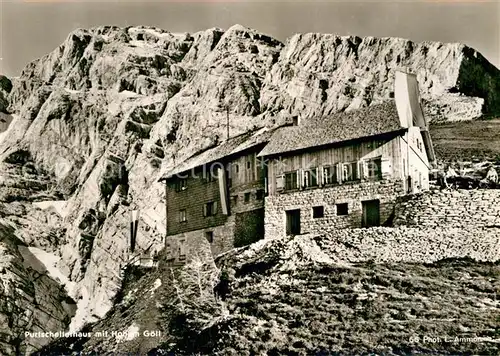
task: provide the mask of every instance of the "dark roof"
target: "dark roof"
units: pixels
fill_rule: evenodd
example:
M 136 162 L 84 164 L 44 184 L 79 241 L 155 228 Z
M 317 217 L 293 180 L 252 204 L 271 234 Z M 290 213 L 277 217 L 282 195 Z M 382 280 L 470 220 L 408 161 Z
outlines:
M 273 135 L 270 141 L 259 154 L 259 156 L 268 156 L 320 146 L 369 137 L 381 135 L 386 133 L 398 131 L 404 129 L 400 122 L 395 103 L 394 101 L 388 101 L 383 103 L 370 106 L 366 108 L 349 111 L 335 114 L 331 116 L 309 120 L 305 123 L 297 126 L 284 127 L 277 130 Z
M 180 174 L 209 163 L 215 162 L 222 159 L 245 151 L 260 144 L 267 143 L 276 129 L 261 129 L 256 131 L 243 134 L 230 139 L 217 146 L 208 149 L 192 156 L 173 169 L 162 175 L 160 181 L 173 177 L 175 175 Z

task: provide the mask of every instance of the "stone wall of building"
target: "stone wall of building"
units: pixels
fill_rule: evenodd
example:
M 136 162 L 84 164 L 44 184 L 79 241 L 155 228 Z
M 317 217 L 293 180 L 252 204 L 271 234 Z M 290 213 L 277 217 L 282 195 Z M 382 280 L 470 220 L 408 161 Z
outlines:
M 398 198 L 396 207 L 394 224 L 397 226 L 418 226 L 424 228 L 436 228 L 446 226 L 461 227 L 465 229 L 475 227 L 479 228 L 491 226 L 495 226 L 500 227 L 500 189 L 477 189 L 475 190 L 442 190 L 430 191 L 419 194 L 411 195 Z
M 286 235 L 286 210 L 300 209 L 300 216 L 301 234 L 325 232 L 348 228 L 358 228 L 362 226 L 362 201 L 379 199 L 380 203 L 380 224 L 391 226 L 396 198 L 404 193 L 403 181 L 398 181 L 380 180 L 382 181 L 346 183 L 332 187 L 291 192 L 265 197 L 265 238 L 271 238 L 280 237 Z M 318 206 L 323 206 L 324 214 L 323 218 L 313 218 L 312 209 Z M 344 204 L 348 204 L 348 215 L 338 215 L 338 204 Z
M 234 244 L 234 247 L 240 247 L 248 245 L 257 241 L 264 237 L 264 208 L 259 209 L 255 209 L 253 210 L 235 214 Z
M 227 221 L 224 225 L 187 232 L 175 235 L 167 236 L 166 240 L 165 255 L 167 260 L 177 263 L 182 263 L 189 259 L 197 250 L 206 250 L 210 249 L 213 255 L 216 256 L 233 248 L 234 243 L 235 223 L 235 215 L 228 217 Z M 213 241 L 209 242 L 206 234 L 212 231 Z M 181 255 L 181 249 L 183 249 L 184 255 L 184 259 Z
M 484 228 L 441 227 L 437 228 L 401 227 L 380 227 L 365 229 L 347 229 L 332 231 L 322 234 L 318 234 L 314 238 L 318 244 L 340 260 L 351 262 L 357 262 L 371 260 L 375 262 L 395 262 L 399 261 L 421 263 L 429 263 L 448 258 L 462 258 L 467 257 L 480 261 L 500 261 L 500 227 Z

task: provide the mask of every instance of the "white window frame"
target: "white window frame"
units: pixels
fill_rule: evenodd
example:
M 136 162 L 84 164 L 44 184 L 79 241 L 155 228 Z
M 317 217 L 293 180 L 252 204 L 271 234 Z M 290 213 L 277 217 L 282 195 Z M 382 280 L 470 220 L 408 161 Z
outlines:
M 320 186 L 319 181 L 320 178 L 318 173 L 319 171 L 318 167 L 312 167 L 314 168 L 309 168 L 304 170 L 303 173 L 303 184 L 304 188 L 313 188 L 318 187 Z M 311 182 L 313 179 L 313 174 L 314 174 L 316 182 L 316 184 L 312 186 Z
M 300 189 L 301 185 L 300 183 L 300 179 L 301 175 L 299 170 L 295 170 L 297 171 L 293 171 L 285 172 L 283 175 L 284 179 L 283 186 L 285 191 L 291 191 L 295 190 Z M 295 182 L 294 187 L 290 188 L 287 187 L 287 181 L 286 176 L 289 174 L 291 174 L 293 178 L 293 174 L 295 174 Z
M 187 222 L 187 210 L 185 209 L 180 209 L 179 212 L 179 222 Z
M 353 161 L 349 162 L 343 162 L 341 165 L 342 178 L 342 182 L 350 182 L 355 181 L 359 179 L 359 166 L 357 161 Z M 350 179 L 347 178 L 344 173 L 346 172 L 344 167 L 351 167 L 351 174 L 349 174 L 353 177 Z M 356 172 L 352 172 L 352 167 L 356 167 Z
M 383 157 L 379 156 L 378 157 L 367 159 L 365 162 L 365 168 L 364 170 L 366 178 L 372 180 L 378 180 L 382 179 L 382 158 Z M 379 161 L 378 169 L 373 171 L 372 167 L 373 167 L 370 163 L 378 161 Z M 375 172 L 375 174 L 371 175 L 371 174 Z

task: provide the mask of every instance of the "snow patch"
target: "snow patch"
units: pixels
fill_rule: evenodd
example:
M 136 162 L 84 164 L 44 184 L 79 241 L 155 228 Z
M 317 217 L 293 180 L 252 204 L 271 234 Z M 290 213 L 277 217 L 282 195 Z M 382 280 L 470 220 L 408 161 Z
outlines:
M 64 218 L 68 215 L 68 211 L 66 208 L 67 201 L 63 200 L 64 201 L 51 201 L 33 202 L 32 204 L 37 207 L 43 210 L 51 210 L 51 209 L 58 213 L 62 218 Z
M 139 332 L 140 328 L 134 323 L 127 328 L 127 329 L 122 332 L 118 333 L 117 334 L 115 338 L 117 342 L 129 341 L 133 340 L 139 336 Z
M 51 253 L 46 252 L 41 249 L 34 247 L 23 248 L 23 246 L 19 246 L 18 248 L 24 259 L 29 263 L 34 263 L 39 262 L 44 266 L 48 275 L 63 286 L 68 296 L 77 302 L 75 314 L 71 320 L 69 327 L 69 332 L 77 332 L 88 322 L 92 322 L 97 321 L 97 319 L 88 317 L 88 306 L 90 298 L 89 294 L 85 288 L 78 290 L 76 283 L 69 280 L 67 276 L 59 270 L 58 265 L 61 258 Z M 31 260 L 33 255 L 36 259 L 36 261 Z M 80 291 L 80 298 L 77 297 Z
M 77 94 L 83 92 L 80 90 L 74 90 L 66 88 L 64 88 L 65 90 L 66 91 L 73 94 Z
M 48 275 L 53 279 L 60 283 L 65 289 L 67 293 L 71 298 L 75 299 L 75 291 L 76 283 L 69 280 L 69 278 L 63 273 L 62 273 L 58 267 L 61 258 L 51 253 L 49 253 L 39 248 L 33 247 L 28 247 L 29 252 L 32 254 L 42 263 L 46 270 Z
M 8 115 L 9 114 L 0 113 L 0 119 L 6 120 L 5 121 L 4 125 L 1 126 L 0 131 L 0 143 L 5 139 L 3 138 L 8 137 L 10 130 L 11 132 L 16 125 L 11 125 L 12 122 L 18 118 L 18 116 L 14 114 Z
M 156 279 L 153 285 L 153 286 L 150 291 L 152 295 L 153 293 L 154 295 L 155 290 L 157 290 L 162 284 L 161 279 L 159 278 L 157 279 Z
M 69 332 L 77 332 L 87 323 L 91 323 L 97 321 L 98 319 L 92 316 L 89 317 L 90 311 L 89 313 L 90 296 L 86 288 L 84 287 L 79 290 L 80 298 L 79 296 L 77 303 L 77 309 L 75 314 L 70 323 L 69 328 Z
M 61 284 L 69 297 L 76 301 L 76 309 L 75 314 L 71 320 L 69 327 L 69 332 L 77 332 L 88 322 L 93 322 L 98 320 L 94 317 L 89 317 L 89 309 L 90 295 L 85 287 L 79 287 L 76 283 L 69 280 L 69 279 L 58 267 L 61 258 L 51 253 L 46 252 L 41 249 L 34 247 L 17 246 L 19 251 L 23 257 L 25 263 L 42 272 L 46 272 L 50 277 Z
M 267 246 L 267 245 L 271 243 L 276 239 L 261 239 L 254 243 L 249 246 L 247 250 L 243 251 L 240 255 L 245 258 L 250 258 L 252 257 Z

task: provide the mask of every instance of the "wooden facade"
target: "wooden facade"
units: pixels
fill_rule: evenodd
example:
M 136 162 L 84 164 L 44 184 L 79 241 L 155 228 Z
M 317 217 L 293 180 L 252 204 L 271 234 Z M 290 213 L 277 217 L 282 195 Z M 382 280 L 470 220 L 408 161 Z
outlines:
M 423 137 L 419 127 L 411 127 L 406 131 L 405 135 L 400 137 L 401 146 L 402 166 L 403 171 L 402 175 L 405 179 L 405 189 L 407 193 L 415 193 L 420 191 L 429 189 L 429 181 L 430 163 L 427 155 Z
M 203 169 L 197 169 L 192 172 L 174 178 L 166 182 L 167 196 L 167 236 L 174 235 L 185 232 L 222 225 L 227 221 L 227 214 L 223 214 L 221 198 L 219 192 L 219 183 L 216 177 L 207 178 L 210 173 L 204 174 Z M 212 211 L 207 211 L 207 207 L 211 204 Z
M 347 142 L 342 145 L 335 145 L 330 147 L 316 148 L 295 153 L 292 152 L 278 157 L 270 157 L 268 161 L 268 177 L 269 183 L 268 187 L 269 195 L 274 195 L 289 190 L 286 186 L 287 173 L 296 172 L 296 176 L 299 183 L 295 189 L 307 188 L 307 176 L 303 173 L 312 170 L 316 170 L 316 184 L 310 188 L 334 184 L 339 184 L 346 181 L 358 181 L 381 178 L 389 178 L 404 179 L 403 168 L 402 146 L 401 133 L 392 134 L 356 141 Z M 353 164 L 353 177 L 346 177 L 344 165 Z M 370 172 L 374 169 L 378 169 L 378 174 L 370 178 Z M 380 160 L 376 167 L 372 167 L 369 162 L 376 162 Z M 330 180 L 327 176 L 326 172 L 330 172 Z M 283 179 L 283 184 L 279 181 Z
M 308 233 L 326 232 L 338 229 L 368 227 L 383 225 L 391 227 L 396 197 L 406 194 L 428 189 L 429 165 L 420 128 L 413 127 L 380 135 L 328 145 L 299 150 L 266 157 L 268 166 L 268 194 L 265 205 L 265 234 L 267 238 Z
M 236 155 L 229 156 L 166 179 L 166 198 L 167 236 L 166 245 L 171 257 L 179 261 L 196 245 L 201 243 L 199 239 L 206 239 L 210 244 L 214 254 L 221 253 L 231 247 L 244 245 L 264 237 L 264 219 L 265 170 L 256 154 L 262 149 L 264 144 L 260 144 Z

